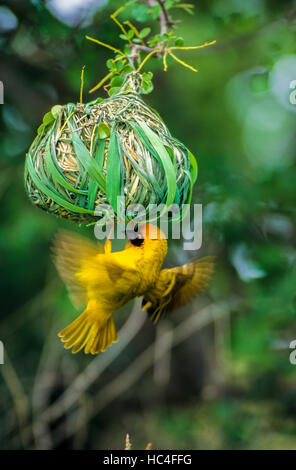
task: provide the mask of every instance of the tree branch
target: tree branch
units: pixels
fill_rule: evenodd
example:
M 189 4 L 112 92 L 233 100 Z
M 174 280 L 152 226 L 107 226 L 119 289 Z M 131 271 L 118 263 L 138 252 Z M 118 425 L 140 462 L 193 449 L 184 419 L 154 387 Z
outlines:
M 153 3 L 154 5 L 158 4 L 161 8 L 161 13 L 159 19 L 160 19 L 161 33 L 162 34 L 167 33 L 168 29 L 174 26 L 176 22 L 172 20 L 168 12 L 165 7 L 164 2 L 164 0 L 153 0 L 149 3 Z
M 159 16 L 160 30 L 160 34 L 166 34 L 170 28 L 175 27 L 173 26 L 179 22 L 173 20 L 170 16 L 164 4 L 164 0 L 141 0 L 141 2 L 149 6 L 149 7 L 160 6 L 161 12 Z M 135 60 L 138 55 L 138 51 L 151 52 L 156 49 L 159 49 L 159 44 L 154 47 L 145 46 L 143 45 L 133 44 L 131 47 L 131 55 Z M 156 54 L 156 58 L 161 56 L 161 52 Z

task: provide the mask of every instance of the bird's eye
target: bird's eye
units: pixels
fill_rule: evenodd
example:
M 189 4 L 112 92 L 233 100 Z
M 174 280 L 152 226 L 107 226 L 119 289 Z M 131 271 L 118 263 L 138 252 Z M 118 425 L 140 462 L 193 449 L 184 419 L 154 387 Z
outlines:
M 136 238 L 132 239 L 130 239 L 130 242 L 133 246 L 137 246 L 138 247 L 142 245 L 144 241 L 144 238 L 143 240 L 142 235 L 138 234 Z

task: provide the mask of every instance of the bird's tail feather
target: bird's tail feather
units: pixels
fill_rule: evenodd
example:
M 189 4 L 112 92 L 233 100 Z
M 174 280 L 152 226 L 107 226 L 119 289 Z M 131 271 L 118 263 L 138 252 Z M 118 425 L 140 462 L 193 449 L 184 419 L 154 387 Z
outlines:
M 84 349 L 85 354 L 97 354 L 106 350 L 112 343 L 117 341 L 117 332 L 112 314 L 102 326 L 102 322 L 92 318 L 87 310 L 79 316 L 76 320 L 58 334 L 66 349 L 72 348 L 72 353 L 75 354 Z

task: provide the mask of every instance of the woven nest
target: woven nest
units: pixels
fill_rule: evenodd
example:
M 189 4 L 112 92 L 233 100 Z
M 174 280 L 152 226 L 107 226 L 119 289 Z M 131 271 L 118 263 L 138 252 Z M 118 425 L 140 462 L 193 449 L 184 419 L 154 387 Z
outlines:
M 81 223 L 97 220 L 94 209 L 100 204 L 110 204 L 118 217 L 117 196 L 124 196 L 126 208 L 132 204 L 141 204 L 147 209 L 149 204 L 164 204 L 168 207 L 173 203 L 181 205 L 190 202 L 193 183 L 196 178 L 196 163 L 194 157 L 183 144 L 171 136 L 166 126 L 158 114 L 144 103 L 137 93 L 142 76 L 133 73 L 126 80 L 120 92 L 105 100 L 86 104 L 71 104 L 55 107 L 45 117 L 37 135 L 27 154 L 25 170 L 25 187 L 30 200 L 38 207 L 49 212 Z

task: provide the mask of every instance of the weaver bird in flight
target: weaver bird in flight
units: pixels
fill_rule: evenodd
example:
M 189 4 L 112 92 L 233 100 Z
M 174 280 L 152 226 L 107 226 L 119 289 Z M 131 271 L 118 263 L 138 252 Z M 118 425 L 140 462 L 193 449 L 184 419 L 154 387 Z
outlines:
M 71 297 L 74 304 L 80 307 L 84 306 L 85 310 L 75 321 L 59 333 L 66 349 L 71 349 L 74 354 L 84 349 L 85 354 L 96 354 L 104 350 L 113 343 L 117 341 L 117 333 L 113 316 L 115 311 L 135 297 L 143 297 L 143 308 L 155 322 L 164 314 L 184 305 L 205 290 L 213 270 L 213 257 L 206 257 L 199 260 L 195 259 L 187 264 L 169 269 L 161 269 L 167 252 L 167 241 L 163 232 L 157 227 L 151 224 L 139 225 L 136 238 L 130 238 L 124 249 L 118 252 L 111 252 L 111 240 L 106 241 L 105 246 L 100 246 L 78 235 L 63 231 L 56 236 L 53 248 L 55 264 L 61 277 L 67 286 Z

